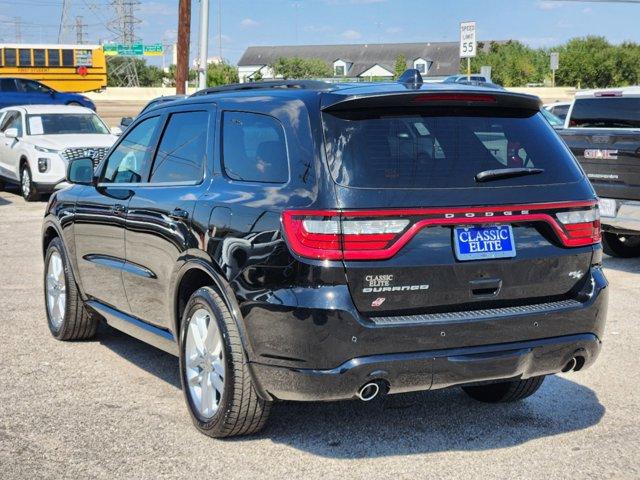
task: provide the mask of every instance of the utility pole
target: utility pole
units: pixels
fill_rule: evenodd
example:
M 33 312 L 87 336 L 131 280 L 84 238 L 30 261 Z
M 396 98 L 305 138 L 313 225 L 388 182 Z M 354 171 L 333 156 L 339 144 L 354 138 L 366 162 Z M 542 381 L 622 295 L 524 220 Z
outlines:
M 85 44 L 84 32 L 84 28 L 87 25 L 82 23 L 84 17 L 80 16 L 76 16 L 75 26 L 76 34 L 76 43 L 79 44 Z
M 15 37 L 15 39 L 17 43 L 21 43 L 22 41 L 21 25 L 22 23 L 21 17 L 14 17 Z
M 200 28 L 199 51 L 198 85 L 198 89 L 203 89 L 207 87 L 207 70 L 208 48 L 209 18 L 209 0 L 200 0 L 201 3 L 200 8 Z
M 218 55 L 221 62 L 222 62 L 223 57 L 222 56 L 222 17 L 221 0 L 218 0 L 218 18 L 217 16 L 218 22 Z
M 186 83 L 188 79 L 189 48 L 191 13 L 191 0 L 179 0 L 179 7 L 177 48 L 176 75 L 175 81 L 176 85 L 176 94 L 186 94 Z

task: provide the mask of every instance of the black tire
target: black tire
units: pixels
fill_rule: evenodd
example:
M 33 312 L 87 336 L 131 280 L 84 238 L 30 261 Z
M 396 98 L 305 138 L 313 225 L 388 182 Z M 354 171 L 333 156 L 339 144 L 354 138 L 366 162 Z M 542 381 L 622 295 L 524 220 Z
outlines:
M 21 194 L 25 201 L 30 202 L 38 200 L 40 196 L 39 195 L 33 183 L 32 179 L 32 175 L 29 167 L 26 161 L 21 168 L 20 175 L 20 190 Z
M 630 236 L 620 235 L 609 232 L 603 232 L 602 239 L 603 250 L 606 254 L 614 257 L 627 258 L 637 257 L 640 256 L 640 235 L 636 236 Z
M 470 397 L 476 400 L 487 403 L 503 403 L 519 401 L 532 395 L 539 389 L 544 380 L 545 376 L 538 376 L 523 380 L 508 381 L 474 386 L 461 387 Z
M 229 310 L 220 296 L 211 287 L 203 287 L 196 291 L 190 298 L 186 306 L 180 328 L 180 374 L 183 393 L 193 422 L 200 432 L 215 438 L 254 434 L 263 428 L 270 412 L 271 402 L 261 399 L 256 391 L 238 328 Z M 198 310 L 203 308 L 208 312 L 210 321 L 215 321 L 221 334 L 224 351 L 225 373 L 223 392 L 220 399 L 217 411 L 209 418 L 201 417 L 193 402 L 187 380 L 185 351 L 187 334 L 192 315 Z
M 45 258 L 44 279 L 45 309 L 49 328 L 54 338 L 64 341 L 81 340 L 89 339 L 95 336 L 99 323 L 99 319 L 89 313 L 85 307 L 77 287 L 74 277 L 61 241 L 59 238 L 54 238 L 48 246 Z M 58 326 L 52 319 L 47 303 L 47 277 L 49 273 L 50 259 L 55 252 L 61 257 L 63 267 L 66 297 L 66 302 L 64 316 L 61 323 Z
M 4 179 L 0 178 L 0 191 L 3 191 L 5 188 L 5 183 Z
M 70 101 L 72 102 L 67 103 L 67 105 L 72 106 L 82 106 L 82 104 L 78 102 L 74 101 Z

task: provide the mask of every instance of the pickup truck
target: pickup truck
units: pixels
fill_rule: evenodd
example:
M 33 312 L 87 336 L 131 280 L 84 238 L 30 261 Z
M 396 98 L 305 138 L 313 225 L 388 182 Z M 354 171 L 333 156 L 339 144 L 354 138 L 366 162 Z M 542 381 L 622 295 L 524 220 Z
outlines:
M 577 93 L 568 113 L 563 129 L 558 132 L 582 166 L 593 185 L 599 198 L 600 213 L 603 231 L 602 242 L 605 253 L 619 257 L 640 257 L 640 86 L 613 89 L 581 91 Z

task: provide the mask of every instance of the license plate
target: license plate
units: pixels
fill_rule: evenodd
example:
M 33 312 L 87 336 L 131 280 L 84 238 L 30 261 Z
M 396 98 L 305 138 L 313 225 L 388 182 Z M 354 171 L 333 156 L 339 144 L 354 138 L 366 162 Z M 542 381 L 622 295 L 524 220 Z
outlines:
M 607 217 L 616 217 L 616 203 L 615 199 L 600 198 L 598 202 L 599 206 L 600 215 Z
M 454 247 L 456 258 L 461 261 L 515 257 L 516 251 L 512 228 L 510 225 L 496 225 L 494 226 L 481 226 L 459 227 L 454 227 Z

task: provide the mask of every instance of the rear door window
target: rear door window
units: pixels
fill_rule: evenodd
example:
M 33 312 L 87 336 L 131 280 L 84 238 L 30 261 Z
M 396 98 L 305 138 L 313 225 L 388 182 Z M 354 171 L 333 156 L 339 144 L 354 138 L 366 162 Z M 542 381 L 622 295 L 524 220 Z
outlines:
M 5 92 L 17 92 L 17 88 L 15 80 L 11 78 L 2 78 L 4 79 L 0 79 L 0 91 Z
M 579 168 L 560 140 L 540 113 L 506 113 L 495 110 L 453 108 L 426 109 L 418 114 L 388 114 L 366 111 L 323 114 L 328 163 L 335 181 L 344 186 L 363 188 L 455 188 L 564 183 L 578 180 L 581 176 Z M 474 176 L 481 171 L 506 168 L 539 168 L 545 170 L 541 174 L 504 179 L 485 183 L 477 183 Z
M 604 98 L 579 98 L 575 100 L 569 124 L 570 127 L 594 128 L 640 128 L 640 98 L 634 97 L 606 97 Z
M 206 155 L 206 146 L 208 127 L 208 113 L 204 111 L 195 111 L 191 112 L 181 112 L 171 114 L 159 145 L 153 165 L 150 183 L 196 183 L 202 180 Z
M 288 160 L 284 130 L 280 122 L 273 117 L 260 114 L 230 111 L 224 113 L 222 122 L 223 164 L 226 175 L 233 180 L 266 183 L 287 183 L 289 175 Z
M 6 48 L 4 51 L 4 58 L 5 66 L 9 67 L 16 66 L 17 66 L 17 58 L 16 49 L 10 48 Z

